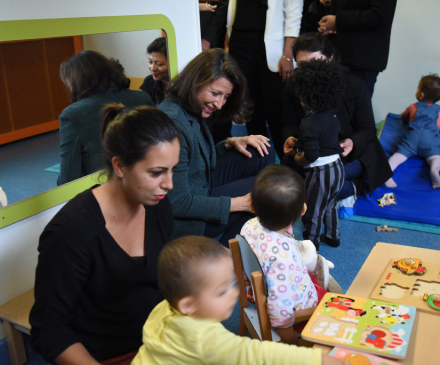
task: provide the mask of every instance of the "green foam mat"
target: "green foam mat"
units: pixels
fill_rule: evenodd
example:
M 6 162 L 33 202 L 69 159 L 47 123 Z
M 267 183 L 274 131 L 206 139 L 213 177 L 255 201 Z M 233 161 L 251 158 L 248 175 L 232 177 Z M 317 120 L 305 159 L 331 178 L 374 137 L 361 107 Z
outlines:
M 59 175 L 60 171 L 60 164 L 57 164 L 55 165 L 45 169 L 44 171 L 49 172 L 58 173 Z

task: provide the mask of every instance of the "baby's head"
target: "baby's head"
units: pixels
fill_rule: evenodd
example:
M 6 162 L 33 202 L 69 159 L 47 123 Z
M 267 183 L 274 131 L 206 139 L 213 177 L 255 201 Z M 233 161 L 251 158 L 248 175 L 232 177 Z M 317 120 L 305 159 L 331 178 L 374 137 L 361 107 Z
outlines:
M 277 164 L 273 164 L 264 168 L 257 176 L 251 188 L 251 208 L 255 213 L 263 227 L 272 231 L 277 231 L 286 228 L 295 222 L 306 211 L 305 200 L 305 187 L 301 178 L 296 172 L 285 166 Z
M 239 292 L 232 266 L 231 254 L 223 246 L 213 239 L 197 236 L 189 236 L 176 239 L 168 243 L 163 249 L 159 257 L 158 266 L 159 287 L 164 297 L 170 305 L 184 314 L 201 319 L 209 319 L 220 321 L 229 318 L 236 304 Z
M 436 74 L 430 74 L 422 77 L 418 85 L 418 89 L 416 95 L 417 100 L 432 103 L 436 103 L 440 98 L 440 77 Z
M 330 62 L 325 59 L 312 59 L 308 62 L 302 62 L 294 72 L 291 81 L 293 83 L 295 91 L 302 104 L 314 112 L 323 111 L 334 108 L 338 108 L 343 102 L 343 98 L 346 87 L 346 81 L 341 66 L 334 62 Z

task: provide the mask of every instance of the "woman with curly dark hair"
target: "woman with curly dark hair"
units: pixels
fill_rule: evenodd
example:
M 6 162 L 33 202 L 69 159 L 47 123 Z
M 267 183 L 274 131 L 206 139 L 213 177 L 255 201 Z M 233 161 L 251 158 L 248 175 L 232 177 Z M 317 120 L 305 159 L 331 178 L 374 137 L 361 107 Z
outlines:
M 335 113 L 337 108 L 342 104 L 346 85 L 341 67 L 334 63 L 330 63 L 326 60 L 319 59 L 304 63 L 298 67 L 293 76 L 292 81 L 295 91 L 303 106 L 312 112 L 301 121 L 298 139 L 295 144 L 294 160 L 297 165 L 304 166 L 307 210 L 302 219 L 305 228 L 302 238 L 312 240 L 318 252 L 320 239 L 321 227 L 323 220 L 328 244 L 335 247 L 339 245 L 339 226 L 338 217 L 335 206 L 337 197 L 344 181 L 344 168 L 339 155 L 344 150 L 339 145 L 340 123 Z
M 215 145 L 205 120 L 211 117 L 218 123 L 233 121 L 241 124 L 246 122 L 251 112 L 247 91 L 246 81 L 235 60 L 222 49 L 211 49 L 196 56 L 173 81 L 167 97 L 159 106 L 177 125 L 181 133 L 181 146 L 179 163 L 174 170 L 174 190 L 169 194 L 174 214 L 174 227 L 173 238 L 189 235 L 202 235 L 212 238 L 222 235 L 220 242 L 227 247 L 228 240 L 238 234 L 243 224 L 253 216 L 250 210 L 250 187 L 258 172 L 267 165 L 274 162 L 275 156 L 271 150 L 268 138 L 260 135 L 228 138 Z
M 131 81 L 125 76 L 123 66 L 116 60 L 110 59 L 95 51 L 85 50 L 75 55 L 60 65 L 60 76 L 69 91 L 72 104 L 65 108 L 59 117 L 60 127 L 60 174 L 57 181 L 58 185 L 64 184 L 102 169 L 102 151 L 99 130 L 101 109 L 108 103 L 121 103 L 128 107 L 133 107 L 143 105 L 155 106 L 149 95 L 141 91 L 128 90 Z

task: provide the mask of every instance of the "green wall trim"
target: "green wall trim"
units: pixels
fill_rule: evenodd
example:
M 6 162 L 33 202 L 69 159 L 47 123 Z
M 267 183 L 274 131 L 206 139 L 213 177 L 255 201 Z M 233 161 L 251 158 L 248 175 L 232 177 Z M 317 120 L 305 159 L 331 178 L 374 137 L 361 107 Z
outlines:
M 164 30 L 167 36 L 170 70 L 171 79 L 178 74 L 177 50 L 175 29 L 168 17 L 162 14 L 97 17 L 48 19 L 4 21 L 0 21 L 0 41 L 8 41 L 25 40 L 83 35 L 134 31 L 158 29 Z M 99 172 L 75 181 L 29 198 L 6 207 L 0 210 L 0 229 L 67 201 L 86 189 L 98 183 L 97 177 Z
M 5 207 L 0 210 L 0 229 L 48 209 L 65 202 L 71 199 L 79 193 L 98 183 L 99 172 L 98 172 L 50 190 Z

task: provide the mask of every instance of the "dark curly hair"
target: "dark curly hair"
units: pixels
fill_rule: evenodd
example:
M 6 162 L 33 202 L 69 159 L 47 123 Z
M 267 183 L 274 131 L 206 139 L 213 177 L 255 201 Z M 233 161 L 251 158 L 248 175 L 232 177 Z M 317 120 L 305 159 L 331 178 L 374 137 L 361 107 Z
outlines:
M 430 74 L 422 77 L 420 81 L 421 87 L 421 91 L 423 92 L 424 96 L 424 101 L 435 103 L 439 100 L 440 100 L 440 78 L 438 74 Z
M 296 69 L 291 80 L 296 94 L 304 105 L 314 112 L 327 110 L 333 108 L 337 108 L 342 104 L 346 86 L 346 81 L 343 74 L 343 70 L 341 66 L 323 59 L 313 59 L 308 62 L 301 63 L 300 67 Z

